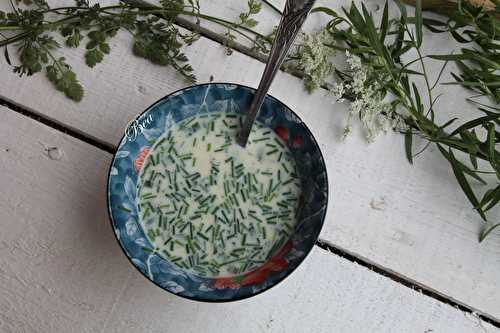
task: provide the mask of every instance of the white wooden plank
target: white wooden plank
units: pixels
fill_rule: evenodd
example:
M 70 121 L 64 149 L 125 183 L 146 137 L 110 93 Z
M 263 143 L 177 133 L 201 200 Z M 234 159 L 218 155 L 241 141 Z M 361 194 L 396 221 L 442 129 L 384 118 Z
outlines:
M 230 304 L 195 303 L 163 292 L 133 269 L 119 248 L 108 225 L 105 209 L 106 170 L 111 158 L 108 154 L 0 106 L 0 184 L 4 190 L 0 192 L 0 218 L 2 225 L 0 236 L 0 332 L 255 332 L 259 331 L 272 332 L 362 332 L 499 332 L 499 330 L 473 316 L 460 311 L 392 281 L 365 268 L 317 248 L 290 278 L 260 296 Z M 57 148 L 59 153 L 48 157 L 46 148 Z
M 335 245 L 413 280 L 493 317 L 500 318 L 500 300 L 498 275 L 500 277 L 500 243 L 495 235 L 481 245 L 476 242 L 480 221 L 459 189 L 447 165 L 436 152 L 429 151 L 416 161 L 416 166 L 409 166 L 404 157 L 402 138 L 394 133 L 382 138 L 375 144 L 367 145 L 358 133 L 341 144 L 339 140 L 344 122 L 346 107 L 341 105 L 333 106 L 322 90 L 308 96 L 304 93 L 301 82 L 289 75 L 280 72 L 270 92 L 293 108 L 310 127 L 320 143 L 327 161 L 332 196 L 326 223 L 321 237 Z M 81 51 L 67 50 L 63 53 L 77 71 L 87 90 L 86 98 L 79 104 L 69 101 L 57 91 L 41 75 L 26 79 L 17 79 L 4 62 L 0 66 L 0 73 L 3 83 L 0 87 L 0 96 L 108 143 L 116 144 L 129 120 L 158 98 L 186 85 L 172 70 L 152 65 L 131 55 L 129 37 L 121 33 L 113 43 L 113 53 L 92 71 L 82 66 Z M 187 52 L 201 81 L 206 82 L 212 74 L 216 81 L 228 81 L 256 86 L 263 68 L 261 63 L 237 53 L 229 57 L 224 56 L 224 47 L 202 38 Z M 452 96 L 464 96 L 464 91 L 457 88 L 439 106 L 447 114 L 468 112 L 461 99 Z M 447 41 L 439 39 L 432 42 L 429 48 L 446 49 Z M 498 210 L 491 215 L 494 220 L 499 216 Z M 431 71 L 437 72 L 435 64 Z
M 200 8 L 202 13 L 212 16 L 223 18 L 232 22 L 239 22 L 239 14 L 248 10 L 247 1 L 237 1 L 212 0 L 208 1 L 200 1 Z M 273 28 L 279 24 L 280 19 L 280 15 L 270 7 L 263 3 L 260 13 L 251 16 L 258 21 L 258 25 L 252 29 L 257 32 L 266 35 L 272 32 Z M 326 24 L 330 21 L 331 17 L 322 13 L 313 13 L 308 17 L 303 26 L 302 31 L 309 33 L 314 33 L 325 27 Z M 317 0 L 314 7 L 319 7 L 323 6 L 335 9 L 338 13 L 342 14 L 341 7 L 349 8 L 353 0 Z M 367 9 L 381 15 L 385 0 L 381 0 L 361 1 L 357 0 L 353 1 L 360 6 L 363 2 Z M 225 33 L 227 29 L 208 20 L 201 20 L 200 25 L 220 33 Z M 273 4 L 283 12 L 285 0 L 270 0 L 269 2 Z M 253 44 L 237 33 L 233 33 L 237 41 L 245 45 Z M 157 0 L 147 0 L 151 3 L 157 3 Z M 396 9 L 393 3 L 390 9 Z
M 243 332 L 388 332 L 465 332 L 499 331 L 468 314 L 463 314 L 451 307 L 430 299 L 425 304 L 420 303 L 422 295 L 417 292 L 395 283 L 364 268 L 315 248 L 312 254 L 296 272 L 281 284 L 259 296 L 233 304 L 203 304 L 182 300 L 175 300 L 158 292 L 156 287 L 145 284 L 137 278 L 130 278 L 106 328 L 110 332 L 124 332 L 131 330 L 138 332 Z M 143 302 L 148 302 L 156 306 L 145 306 Z
M 227 2 L 223 0 L 213 0 L 209 1 L 200 1 L 200 6 L 201 12 L 211 16 L 220 17 L 233 22 L 239 22 L 239 14 L 248 10 L 247 1 L 235 1 Z M 278 25 L 281 16 L 263 2 L 260 13 L 252 16 L 258 21 L 258 25 L 252 29 L 265 35 L 271 33 L 273 28 Z M 302 30 L 308 32 L 313 32 L 324 26 L 329 20 L 328 16 L 320 14 L 312 14 L 306 21 Z M 343 6 L 349 6 L 352 1 L 346 0 L 317 0 L 314 7 L 325 6 L 333 8 L 339 8 Z M 201 20 L 201 25 L 216 31 L 225 32 L 225 28 L 206 20 Z M 272 0 L 268 2 L 273 4 L 282 11 L 284 8 L 285 0 Z M 371 1 L 366 3 L 368 9 L 375 9 L 378 4 L 379 0 L 375 1 Z M 235 34 L 240 42 L 246 42 L 244 38 Z
M 1 121 L 0 128 L 0 217 L 2 228 L 0 235 L 0 332 L 71 332 L 75 327 L 85 328 L 89 332 L 98 332 L 122 287 L 117 281 L 121 280 L 128 264 L 126 259 L 113 242 L 111 230 L 106 219 L 105 200 L 106 170 L 110 161 L 109 155 L 0 106 Z M 50 157 L 47 151 L 52 148 Z

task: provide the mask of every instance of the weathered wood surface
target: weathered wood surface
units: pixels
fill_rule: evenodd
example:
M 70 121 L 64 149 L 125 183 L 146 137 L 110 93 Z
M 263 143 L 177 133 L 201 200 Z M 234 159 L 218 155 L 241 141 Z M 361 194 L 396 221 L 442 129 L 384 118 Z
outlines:
M 481 227 L 480 221 L 459 189 L 449 168 L 436 151 L 428 151 L 411 166 L 406 161 L 401 137 L 396 134 L 389 134 L 368 146 L 358 131 L 344 143 L 339 141 L 347 109 L 345 105 L 334 105 L 322 90 L 310 95 L 305 93 L 299 80 L 281 72 L 272 86 L 271 93 L 293 108 L 310 127 L 320 144 L 326 159 L 329 172 L 331 200 L 326 223 L 320 238 L 338 247 L 436 291 L 491 317 L 500 319 L 500 238 L 494 234 L 483 244 L 477 243 L 477 236 Z M 3 61 L 0 66 L 0 96 L 96 139 L 111 144 L 117 143 L 128 121 L 157 99 L 187 84 L 171 70 L 153 65 L 130 54 L 130 37 L 122 33 L 113 42 L 111 55 L 93 70 L 84 67 L 80 50 L 66 50 L 62 53 L 74 67 L 86 89 L 86 96 L 81 103 L 71 102 L 54 89 L 42 75 L 29 78 L 18 79 Z M 207 82 L 212 75 L 215 81 L 226 81 L 256 86 L 264 65 L 238 52 L 226 58 L 223 46 L 203 38 L 186 51 L 200 81 Z M 438 104 L 445 113 L 460 114 L 466 112 L 462 98 L 452 98 Z M 433 35 L 430 47 L 448 49 L 449 41 Z M 498 211 L 491 214 L 493 220 L 500 215 Z M 33 208 L 37 210 L 50 209 L 44 206 Z M 454 90 L 458 94 L 464 94 L 463 90 Z
M 280 285 L 257 297 L 229 304 L 198 303 L 185 300 L 162 291 L 144 278 L 133 268 L 122 253 L 108 224 L 105 206 L 106 176 L 111 155 L 5 108 L 0 106 L 0 185 L 0 219 L 2 226 L 0 237 L 0 332 L 24 332 L 312 332 L 496 332 L 500 331 L 474 317 L 403 286 L 371 271 L 316 247 L 300 268 Z

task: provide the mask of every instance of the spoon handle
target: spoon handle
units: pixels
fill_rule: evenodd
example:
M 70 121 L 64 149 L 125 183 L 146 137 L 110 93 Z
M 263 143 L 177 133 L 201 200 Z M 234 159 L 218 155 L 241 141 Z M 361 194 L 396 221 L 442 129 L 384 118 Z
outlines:
M 284 60 L 288 52 L 313 5 L 316 0 L 287 0 L 285 6 L 284 12 L 279 25 L 276 35 L 265 69 L 258 87 L 246 116 L 242 127 L 237 137 L 237 142 L 243 147 L 245 147 L 253 124 L 259 110 L 263 103 L 265 97 L 276 74 Z

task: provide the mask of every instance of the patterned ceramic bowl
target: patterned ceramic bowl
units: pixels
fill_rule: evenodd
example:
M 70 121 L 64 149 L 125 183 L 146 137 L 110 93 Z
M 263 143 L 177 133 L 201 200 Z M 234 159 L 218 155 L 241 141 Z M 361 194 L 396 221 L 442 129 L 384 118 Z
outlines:
M 193 86 L 173 93 L 154 104 L 135 119 L 129 126 L 120 143 L 111 165 L 108 178 L 108 209 L 113 230 L 121 247 L 134 266 L 145 276 L 160 287 L 174 294 L 191 299 L 203 301 L 230 301 L 246 298 L 267 290 L 284 279 L 301 263 L 312 248 L 318 237 L 324 221 L 328 197 L 328 184 L 325 164 L 318 145 L 310 131 L 294 112 L 275 98 L 267 96 L 258 116 L 257 120 L 271 128 L 283 139 L 287 141 L 298 168 L 302 183 L 302 203 L 298 223 L 288 242 L 267 261 L 258 268 L 240 276 L 225 278 L 204 278 L 190 274 L 149 249 L 153 248 L 139 223 L 136 197 L 138 174 L 150 148 L 161 135 L 168 131 L 172 125 L 198 113 L 225 112 L 245 113 L 251 102 L 254 89 L 239 85 L 214 83 Z

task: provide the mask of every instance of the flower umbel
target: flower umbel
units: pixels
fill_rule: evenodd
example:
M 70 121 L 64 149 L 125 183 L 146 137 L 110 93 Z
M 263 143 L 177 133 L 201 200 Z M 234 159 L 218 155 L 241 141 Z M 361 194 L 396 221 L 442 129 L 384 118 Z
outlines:
M 330 59 L 330 58 L 334 53 L 333 49 L 325 46 L 325 43 L 331 42 L 331 36 L 326 30 L 315 34 L 304 34 L 302 43 L 301 43 L 296 55 L 298 62 L 298 67 L 305 73 L 304 84 L 307 91 L 310 92 L 318 88 L 325 83 L 327 78 L 333 73 L 334 67 Z
M 346 51 L 346 61 L 349 66 L 344 81 L 334 85 L 331 91 L 337 102 L 344 102 L 344 97 L 348 97 L 351 101 L 346 126 L 343 133 L 343 139 L 350 134 L 352 119 L 355 115 L 359 118 L 364 129 L 367 141 L 372 143 L 379 134 L 387 132 L 388 129 L 395 127 L 396 123 L 400 123 L 399 119 L 401 118 L 395 111 L 393 107 L 390 103 L 385 101 L 385 96 L 384 83 L 386 78 L 377 73 L 369 66 L 362 63 L 360 58 Z

